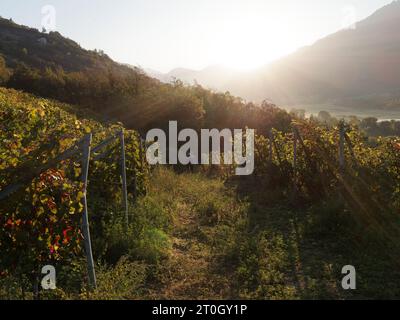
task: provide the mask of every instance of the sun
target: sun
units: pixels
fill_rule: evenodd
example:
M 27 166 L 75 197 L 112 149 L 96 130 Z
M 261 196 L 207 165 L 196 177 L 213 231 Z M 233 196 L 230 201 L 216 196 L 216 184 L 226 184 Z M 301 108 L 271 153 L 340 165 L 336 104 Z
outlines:
M 254 69 L 263 66 L 288 54 L 294 51 L 298 48 L 298 39 L 296 39 L 296 35 L 291 32 L 290 26 L 286 25 L 281 26 L 281 24 L 273 20 L 266 21 L 258 19 L 252 20 L 249 16 L 246 20 L 236 22 L 224 30 L 223 37 L 224 40 L 218 51 L 220 63 L 230 68 L 244 71 Z

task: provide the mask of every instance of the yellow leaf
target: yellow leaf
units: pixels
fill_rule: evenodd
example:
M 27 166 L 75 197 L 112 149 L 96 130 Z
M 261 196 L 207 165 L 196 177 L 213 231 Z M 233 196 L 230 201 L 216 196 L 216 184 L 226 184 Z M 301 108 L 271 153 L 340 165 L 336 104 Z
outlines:
M 79 202 L 84 196 L 84 193 L 81 191 L 79 192 L 78 193 L 77 198 Z
M 40 200 L 42 204 L 48 203 L 47 202 L 49 199 L 50 198 L 46 195 L 42 194 L 40 197 Z
M 80 201 L 78 204 L 79 208 L 79 211 L 77 212 L 81 213 L 83 210 L 83 205 Z
M 38 218 L 40 216 L 45 212 L 43 207 L 39 206 L 41 207 L 38 207 L 37 214 Z
M 81 170 L 82 172 L 81 168 L 74 168 L 75 177 L 78 178 L 81 174 Z

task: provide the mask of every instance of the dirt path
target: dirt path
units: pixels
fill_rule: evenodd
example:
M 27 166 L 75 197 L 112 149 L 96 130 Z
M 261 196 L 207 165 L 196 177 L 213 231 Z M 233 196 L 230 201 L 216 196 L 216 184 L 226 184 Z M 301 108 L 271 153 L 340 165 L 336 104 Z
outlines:
M 198 188 L 182 190 L 188 182 L 182 177 L 185 180 L 175 185 L 173 190 L 169 190 L 170 193 L 180 195 L 185 194 L 184 198 L 175 197 L 173 202 L 178 203 L 174 212 L 174 224 L 173 229 L 170 235 L 172 246 L 169 258 L 163 262 L 159 269 L 157 285 L 151 290 L 150 298 L 165 299 L 218 299 L 229 298 L 230 284 L 225 274 L 221 274 L 221 269 L 216 267 L 215 263 L 216 257 L 215 258 L 216 251 L 211 240 L 215 226 L 202 224 L 200 215 L 197 204 L 202 201 L 205 195 Z

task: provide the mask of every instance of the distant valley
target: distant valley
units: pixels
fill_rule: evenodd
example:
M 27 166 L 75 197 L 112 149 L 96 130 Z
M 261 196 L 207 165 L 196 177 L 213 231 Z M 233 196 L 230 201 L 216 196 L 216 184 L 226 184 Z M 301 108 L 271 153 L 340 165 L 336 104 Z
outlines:
M 150 70 L 144 70 L 151 76 L 163 82 L 170 82 L 175 78 L 190 84 L 196 83 L 217 91 L 227 91 L 248 101 L 260 102 L 266 99 L 287 109 L 296 108 L 303 108 L 309 113 L 314 113 L 320 110 L 326 110 L 338 116 L 356 115 L 361 117 L 372 116 L 382 119 L 391 118 L 400 118 L 400 32 L 400 1 L 395 1 L 376 12 L 365 20 L 358 22 L 355 29 L 342 30 L 316 42 L 312 46 L 305 47 L 288 56 L 263 67 L 249 72 L 241 72 L 218 66 L 211 66 L 199 71 L 179 68 L 165 74 Z

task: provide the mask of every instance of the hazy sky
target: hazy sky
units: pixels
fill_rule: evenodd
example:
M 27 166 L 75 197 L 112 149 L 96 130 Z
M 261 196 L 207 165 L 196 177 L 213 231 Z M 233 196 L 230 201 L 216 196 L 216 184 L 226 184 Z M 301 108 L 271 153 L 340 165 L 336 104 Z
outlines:
M 268 0 L 113 0 L 0 0 L 0 15 L 6 18 L 12 17 L 15 22 L 41 29 L 43 5 L 53 5 L 56 11 L 56 30 L 88 49 L 101 48 L 115 60 L 165 72 L 176 67 L 185 67 L 197 69 L 216 64 L 243 69 L 257 67 L 291 52 L 302 46 L 311 44 L 318 39 L 340 29 L 354 17 L 358 20 L 365 18 L 379 8 L 393 1 L 390 0 L 280 0 L 276 1 Z

